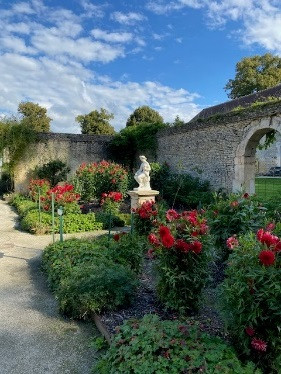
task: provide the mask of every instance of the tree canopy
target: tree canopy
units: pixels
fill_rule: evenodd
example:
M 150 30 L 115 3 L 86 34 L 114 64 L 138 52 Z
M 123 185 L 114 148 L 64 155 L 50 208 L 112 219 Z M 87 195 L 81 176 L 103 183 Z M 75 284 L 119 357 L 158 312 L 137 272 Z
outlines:
M 21 121 L 20 121 L 23 126 L 28 126 L 37 132 L 49 132 L 50 130 L 50 123 L 52 119 L 51 118 L 47 116 L 47 109 L 42 107 L 37 104 L 30 102 L 21 102 L 18 107 L 18 111 L 22 116 Z
M 126 127 L 138 125 L 142 123 L 163 123 L 163 119 L 161 115 L 155 110 L 151 108 L 148 106 L 141 106 L 134 110 L 135 111 L 131 114 L 126 123 Z
M 234 79 L 230 79 L 225 86 L 225 90 L 229 92 L 228 97 L 232 99 L 238 98 L 250 94 L 272 87 L 281 83 L 281 58 L 268 53 L 244 58 L 236 64 L 236 74 Z
M 84 115 L 78 115 L 75 120 L 80 124 L 82 134 L 104 134 L 113 135 L 115 132 L 114 127 L 110 125 L 109 120 L 114 118 L 114 115 L 103 108 L 101 108 L 100 111 L 96 110 L 92 111 L 88 114 Z

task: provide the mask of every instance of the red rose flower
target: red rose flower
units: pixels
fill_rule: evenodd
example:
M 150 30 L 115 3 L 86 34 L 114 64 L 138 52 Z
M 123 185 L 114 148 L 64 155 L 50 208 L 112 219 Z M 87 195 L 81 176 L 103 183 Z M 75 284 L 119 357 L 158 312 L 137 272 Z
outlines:
M 252 347 L 257 350 L 260 351 L 261 351 L 265 352 L 267 348 L 267 343 L 262 340 L 257 338 L 253 338 L 251 342 Z
M 264 250 L 260 252 L 259 257 L 260 262 L 265 266 L 270 266 L 274 264 L 275 262 L 275 255 L 273 251 L 269 250 Z
M 161 237 L 161 239 L 163 246 L 167 248 L 171 248 L 174 244 L 175 240 L 173 236 L 170 233 L 169 235 L 165 235 Z
M 249 326 L 245 328 L 245 331 L 248 336 L 253 336 L 255 334 L 255 330 L 251 327 Z

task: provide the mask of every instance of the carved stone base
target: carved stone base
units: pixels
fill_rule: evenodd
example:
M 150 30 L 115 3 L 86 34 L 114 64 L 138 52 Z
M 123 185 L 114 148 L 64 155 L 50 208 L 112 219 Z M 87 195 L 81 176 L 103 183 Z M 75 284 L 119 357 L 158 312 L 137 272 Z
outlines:
M 159 191 L 155 190 L 134 190 L 132 191 L 128 191 L 128 195 L 130 195 L 131 199 L 131 209 L 135 209 L 143 204 L 144 202 L 149 201 L 155 201 L 155 196 L 159 195 Z

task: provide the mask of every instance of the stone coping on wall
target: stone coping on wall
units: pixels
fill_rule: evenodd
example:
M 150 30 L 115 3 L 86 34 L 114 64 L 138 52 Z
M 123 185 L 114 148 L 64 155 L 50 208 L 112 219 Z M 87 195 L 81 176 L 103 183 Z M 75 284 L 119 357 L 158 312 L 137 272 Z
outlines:
M 62 133 L 38 133 L 38 140 L 40 141 L 53 140 L 60 141 L 81 142 L 90 142 L 88 143 L 97 142 L 108 142 L 114 137 L 111 135 L 94 135 L 82 134 Z
M 175 134 L 184 133 L 198 129 L 212 127 L 216 125 L 220 125 L 224 126 L 230 123 L 236 123 L 248 121 L 251 122 L 254 120 L 259 119 L 265 117 L 269 117 L 281 114 L 281 102 L 268 102 L 256 107 L 250 107 L 237 111 L 228 112 L 228 113 L 211 116 L 205 119 L 199 119 L 185 124 L 181 126 L 163 129 L 158 131 L 157 137 L 159 138 Z

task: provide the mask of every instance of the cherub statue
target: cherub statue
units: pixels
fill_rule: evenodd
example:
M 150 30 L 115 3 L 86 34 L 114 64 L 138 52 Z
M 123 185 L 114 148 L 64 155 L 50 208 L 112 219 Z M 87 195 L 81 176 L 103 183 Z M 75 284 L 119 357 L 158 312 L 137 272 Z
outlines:
M 150 178 L 149 173 L 151 170 L 151 168 L 148 162 L 147 163 L 147 158 L 143 155 L 139 156 L 139 157 L 142 163 L 141 164 L 139 170 L 135 173 L 134 178 L 138 183 L 139 185 L 139 187 L 134 189 L 135 190 L 151 190 L 150 183 Z

